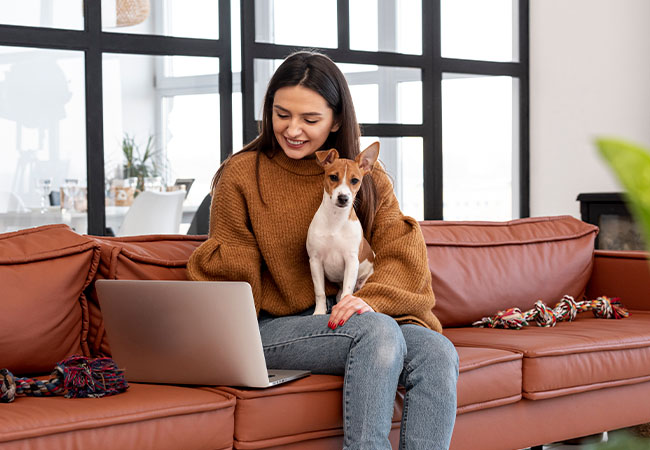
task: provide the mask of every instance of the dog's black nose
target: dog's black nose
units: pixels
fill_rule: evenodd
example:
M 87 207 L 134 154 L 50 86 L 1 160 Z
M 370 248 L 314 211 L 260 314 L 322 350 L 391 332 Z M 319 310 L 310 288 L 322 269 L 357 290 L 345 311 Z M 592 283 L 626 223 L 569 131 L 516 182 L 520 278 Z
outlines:
M 339 194 L 337 198 L 337 204 L 340 206 L 346 206 L 349 200 L 349 195 Z

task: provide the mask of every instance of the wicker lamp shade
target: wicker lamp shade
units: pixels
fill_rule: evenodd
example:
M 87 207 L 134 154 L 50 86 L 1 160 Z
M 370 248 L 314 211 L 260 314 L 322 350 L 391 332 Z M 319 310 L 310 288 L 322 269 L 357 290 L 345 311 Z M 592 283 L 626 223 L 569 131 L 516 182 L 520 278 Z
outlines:
M 139 24 L 146 20 L 150 11 L 150 4 L 149 0 L 116 0 L 116 24 L 118 27 L 127 26 L 131 26 Z

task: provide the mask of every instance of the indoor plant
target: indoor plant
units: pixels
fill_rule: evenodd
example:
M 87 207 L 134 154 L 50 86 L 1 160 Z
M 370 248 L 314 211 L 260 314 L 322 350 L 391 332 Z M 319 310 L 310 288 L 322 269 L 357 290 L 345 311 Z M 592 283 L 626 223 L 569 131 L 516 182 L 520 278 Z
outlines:
M 143 153 L 140 152 L 140 146 L 135 142 L 135 137 L 131 136 L 125 132 L 122 142 L 122 151 L 126 162 L 123 168 L 123 175 L 124 179 L 133 177 L 137 178 L 136 193 L 144 191 L 144 179 L 148 177 L 162 176 L 162 166 L 160 162 L 160 158 L 157 158 L 159 152 L 154 149 L 154 139 L 153 134 L 149 136 Z

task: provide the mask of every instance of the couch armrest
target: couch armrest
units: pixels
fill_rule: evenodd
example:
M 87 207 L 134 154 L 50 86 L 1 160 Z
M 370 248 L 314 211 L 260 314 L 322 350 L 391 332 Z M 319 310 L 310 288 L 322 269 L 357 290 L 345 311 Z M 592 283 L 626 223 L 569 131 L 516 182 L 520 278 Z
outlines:
M 649 253 L 637 251 L 615 251 L 595 250 L 593 273 L 587 285 L 587 297 L 591 299 L 604 295 L 610 297 L 620 297 L 621 301 L 625 307 L 631 310 L 650 310 L 650 274 Z

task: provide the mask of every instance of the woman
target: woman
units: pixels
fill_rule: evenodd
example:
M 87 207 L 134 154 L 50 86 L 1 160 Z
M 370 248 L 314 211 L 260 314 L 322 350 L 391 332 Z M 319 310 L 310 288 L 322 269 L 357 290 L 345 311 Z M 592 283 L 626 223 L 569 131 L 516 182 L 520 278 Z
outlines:
M 346 449 L 391 449 L 388 439 L 397 383 L 407 388 L 400 437 L 400 449 L 448 449 L 455 419 L 458 358 L 453 345 L 440 334 L 441 326 L 431 310 L 434 304 L 425 246 L 417 221 L 402 215 L 389 178 L 379 164 L 363 181 L 355 207 L 366 236 L 376 254 L 374 272 L 361 289 L 332 306 L 336 286 L 328 285 L 329 315 L 314 315 L 314 291 L 305 243 L 309 224 L 322 199 L 322 170 L 315 158 L 314 151 L 335 147 L 343 157 L 353 159 L 359 152 L 360 133 L 347 83 L 337 66 L 325 55 L 301 51 L 288 56 L 270 80 L 264 101 L 261 134 L 241 151 L 227 159 L 214 177 L 209 239 L 194 252 L 188 264 L 188 276 L 195 280 L 244 280 L 252 286 L 267 365 L 276 369 L 309 369 L 314 373 L 344 375 L 343 399 L 344 445 Z

